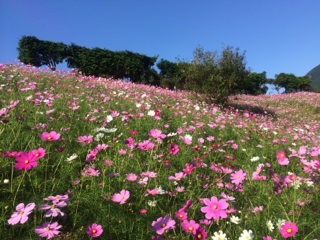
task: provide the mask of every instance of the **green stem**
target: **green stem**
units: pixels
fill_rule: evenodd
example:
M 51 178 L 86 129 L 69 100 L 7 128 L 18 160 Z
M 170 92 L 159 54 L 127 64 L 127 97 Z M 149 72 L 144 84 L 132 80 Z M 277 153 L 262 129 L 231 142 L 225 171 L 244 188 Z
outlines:
M 15 206 L 15 203 L 17 195 L 23 180 L 25 176 L 27 170 L 24 170 L 23 175 L 19 183 L 14 197 L 13 202 L 13 206 Z

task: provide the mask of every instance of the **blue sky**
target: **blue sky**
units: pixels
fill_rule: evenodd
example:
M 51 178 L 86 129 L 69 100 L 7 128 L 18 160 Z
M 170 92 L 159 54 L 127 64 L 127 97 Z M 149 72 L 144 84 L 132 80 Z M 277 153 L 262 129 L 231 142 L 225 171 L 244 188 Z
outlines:
M 145 0 L 44 0 L 0 0 L 0 27 L 1 31 L 0 46 L 0 63 L 13 62 L 18 56 L 17 50 L 18 42 L 22 35 L 35 36 L 40 39 L 68 44 L 72 43 L 90 48 L 95 47 L 105 48 L 111 50 L 127 50 L 151 56 L 159 55 L 158 61 L 163 58 L 173 62 L 178 57 L 182 59 L 191 60 L 193 51 L 198 45 L 209 51 L 220 51 L 227 46 L 239 47 L 241 52 L 246 51 L 247 67 L 256 72 L 266 71 L 269 78 L 274 78 L 275 74 L 283 73 L 292 73 L 298 76 L 304 75 L 314 67 L 320 64 L 320 0 L 314 0 L 222 0 L 218 1 L 214 0 L 163 0 L 159 1 Z

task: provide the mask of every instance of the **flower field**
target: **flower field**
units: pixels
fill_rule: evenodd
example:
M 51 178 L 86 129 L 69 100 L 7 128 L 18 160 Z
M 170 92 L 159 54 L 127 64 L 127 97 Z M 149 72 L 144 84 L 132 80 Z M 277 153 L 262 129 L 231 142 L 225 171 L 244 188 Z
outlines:
M 3 239 L 152 239 L 243 240 L 258 239 L 267 240 L 282 239 L 313 240 L 320 239 L 320 186 L 320 94 L 303 92 L 290 94 L 255 96 L 238 95 L 230 98 L 231 107 L 222 107 L 198 101 L 188 92 L 169 90 L 110 79 L 83 76 L 76 72 L 53 72 L 28 66 L 0 64 L 0 220 L 0 232 Z

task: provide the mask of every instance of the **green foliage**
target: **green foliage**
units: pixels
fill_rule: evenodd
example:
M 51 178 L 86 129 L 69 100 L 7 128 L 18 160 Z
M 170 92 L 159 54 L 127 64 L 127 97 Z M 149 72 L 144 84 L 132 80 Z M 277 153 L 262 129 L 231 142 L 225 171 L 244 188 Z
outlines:
M 241 87 L 247 78 L 248 72 L 246 69 L 245 57 L 245 53 L 240 53 L 238 48 L 234 49 L 229 46 L 224 49 L 220 55 L 216 52 L 205 51 L 200 47 L 196 48 L 193 54 L 193 59 L 190 63 L 185 61 L 180 61 L 178 64 L 181 73 L 180 82 L 184 82 L 183 89 L 190 90 L 203 94 L 207 100 L 219 103 L 225 103 L 230 95 L 235 93 L 241 91 Z
M 261 73 L 251 72 L 249 73 L 246 80 L 243 83 L 241 87 L 243 93 L 253 95 L 266 94 L 268 88 L 265 84 L 269 83 L 268 82 L 266 75 L 266 73 L 265 71 Z
M 274 84 L 280 87 L 281 87 L 285 88 L 285 92 L 287 93 L 299 91 L 309 91 L 311 88 L 311 80 L 306 76 L 301 77 L 297 77 L 293 74 L 279 73 L 281 74 L 276 75 L 276 77 L 274 81 Z
M 56 68 L 56 65 L 63 62 L 67 55 L 67 46 L 61 42 L 57 43 L 49 41 L 44 41 L 40 40 L 33 36 L 23 36 L 19 41 L 18 46 L 18 50 L 19 54 L 18 57 L 20 61 L 26 64 L 30 64 L 37 67 L 44 65 L 48 66 L 53 72 Z

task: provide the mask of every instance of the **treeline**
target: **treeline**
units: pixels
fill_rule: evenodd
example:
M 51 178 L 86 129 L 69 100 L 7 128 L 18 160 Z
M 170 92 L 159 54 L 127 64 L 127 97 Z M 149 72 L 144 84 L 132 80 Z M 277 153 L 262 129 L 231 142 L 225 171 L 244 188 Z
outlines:
M 54 70 L 56 69 L 56 65 L 65 61 L 66 61 L 68 68 L 75 68 L 80 71 L 85 75 L 91 75 L 104 77 L 125 78 L 129 79 L 133 82 L 149 83 L 157 85 L 158 84 L 153 77 L 157 77 L 157 72 L 152 67 L 155 63 L 157 59 L 157 56 L 152 57 L 128 51 L 111 51 L 106 49 L 96 48 L 91 49 L 73 44 L 67 45 L 61 42 L 44 41 L 32 36 L 24 36 L 19 40 L 18 47 L 18 57 L 21 62 L 38 67 L 45 65 Z
M 89 48 L 78 46 L 74 43 L 67 45 L 61 42 L 53 42 L 40 40 L 33 36 L 22 36 L 18 44 L 19 60 L 24 63 L 39 67 L 45 65 L 49 67 L 54 71 L 57 64 L 66 61 L 68 68 L 75 68 L 83 74 L 88 75 L 126 79 L 136 83 L 150 84 L 173 89 L 190 90 L 205 97 L 207 100 L 222 103 L 226 102 L 228 97 L 233 94 L 239 93 L 255 95 L 266 93 L 268 89 L 267 84 L 273 84 L 279 89 L 284 87 L 287 92 L 303 90 L 309 90 L 311 82 L 308 77 L 296 77 L 292 74 L 287 74 L 283 73 L 276 75 L 276 79 L 267 79 L 266 72 L 259 73 L 253 72 L 246 67 L 246 61 L 245 52 L 241 52 L 238 48 L 227 46 L 220 53 L 216 52 L 206 51 L 201 47 L 197 47 L 193 53 L 193 57 L 192 61 L 180 59 L 174 62 L 162 59 L 155 65 L 158 56 L 152 56 L 152 57 L 129 51 L 115 51 L 99 48 Z M 157 66 L 158 71 L 153 67 Z

